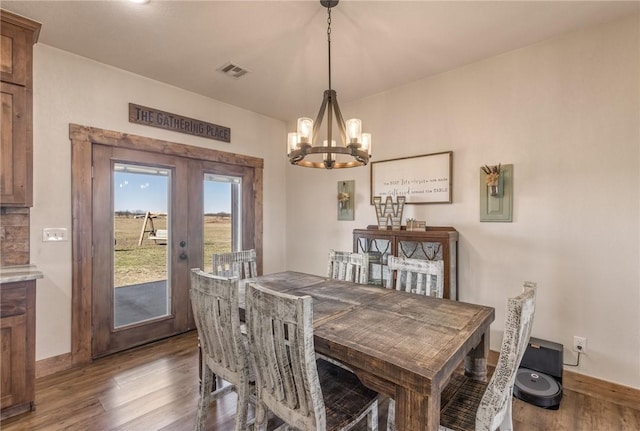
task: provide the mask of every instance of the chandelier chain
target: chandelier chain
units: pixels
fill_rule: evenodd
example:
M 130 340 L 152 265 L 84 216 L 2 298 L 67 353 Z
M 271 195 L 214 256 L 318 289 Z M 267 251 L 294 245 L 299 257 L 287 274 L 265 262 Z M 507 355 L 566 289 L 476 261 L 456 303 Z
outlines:
M 327 23 L 328 27 L 327 30 L 328 52 L 328 89 L 330 90 L 332 89 L 331 82 L 331 7 L 327 7 L 328 13 Z

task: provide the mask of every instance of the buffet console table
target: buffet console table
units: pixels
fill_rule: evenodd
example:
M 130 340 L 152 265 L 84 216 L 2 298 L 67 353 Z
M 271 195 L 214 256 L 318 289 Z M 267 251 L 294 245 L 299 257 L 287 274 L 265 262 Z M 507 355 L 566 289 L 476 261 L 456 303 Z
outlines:
M 457 252 L 458 232 L 452 227 L 428 227 L 422 231 L 409 231 L 403 226 L 401 230 L 379 230 L 376 224 L 363 229 L 354 229 L 353 234 L 353 252 L 368 253 L 370 262 L 369 275 L 369 284 L 384 285 L 387 272 L 387 260 L 389 256 L 404 257 L 415 259 L 438 260 L 444 260 L 444 298 L 457 300 L 458 296 L 457 283 Z

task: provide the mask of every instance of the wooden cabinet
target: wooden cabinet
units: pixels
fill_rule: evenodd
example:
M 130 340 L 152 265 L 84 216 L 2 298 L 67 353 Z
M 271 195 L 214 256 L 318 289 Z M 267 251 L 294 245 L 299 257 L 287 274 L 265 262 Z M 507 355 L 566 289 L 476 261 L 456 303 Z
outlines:
M 379 230 L 375 224 L 364 229 L 354 229 L 353 234 L 353 250 L 360 253 L 364 252 L 369 253 L 370 261 L 369 284 L 383 285 L 388 271 L 387 266 L 388 256 L 406 257 L 415 259 L 438 260 L 444 260 L 444 298 L 457 300 L 457 249 L 458 233 L 453 227 L 427 227 L 427 231 L 407 231 L 404 226 L 401 230 Z
M 1 381 L 0 404 L 2 419 L 34 409 L 35 390 L 34 386 L 35 374 L 35 280 L 17 282 L 0 284 L 0 343 L 1 347 L 0 360 L 0 375 Z
M 32 86 L 32 46 L 37 40 L 40 24 L 1 9 L 0 42 L 1 114 L 0 137 L 0 206 L 28 207 L 32 206 Z
M 25 88 L 17 85 L 1 82 L 1 94 L 2 110 L 0 139 L 1 145 L 0 159 L 2 172 L 0 185 L 2 206 L 17 205 L 30 206 L 32 200 L 30 194 L 30 184 L 27 177 L 30 163 L 27 159 L 31 154 L 30 148 L 24 141 L 27 136 L 27 129 L 25 119 L 26 93 Z

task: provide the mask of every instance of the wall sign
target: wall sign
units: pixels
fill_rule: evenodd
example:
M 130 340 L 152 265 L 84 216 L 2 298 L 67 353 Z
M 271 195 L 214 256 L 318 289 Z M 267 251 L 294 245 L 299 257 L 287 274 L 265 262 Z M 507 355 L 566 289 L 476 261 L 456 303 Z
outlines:
M 164 129 L 229 143 L 231 132 L 230 128 L 190 118 L 151 108 L 129 103 L 129 120 L 130 122 Z
M 452 203 L 452 184 L 451 180 L 452 168 L 452 151 L 439 153 L 381 161 L 371 163 L 371 204 L 374 204 L 373 196 L 379 196 L 383 199 L 390 197 L 406 196 L 406 204 Z

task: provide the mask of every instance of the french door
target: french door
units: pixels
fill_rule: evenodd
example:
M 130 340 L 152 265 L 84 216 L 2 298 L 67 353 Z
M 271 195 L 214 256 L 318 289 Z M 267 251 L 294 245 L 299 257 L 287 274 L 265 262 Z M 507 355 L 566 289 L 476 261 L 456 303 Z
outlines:
M 189 297 L 190 268 L 202 268 L 206 271 L 211 269 L 211 254 L 254 247 L 251 224 L 243 220 L 255 213 L 253 194 L 253 169 L 246 167 L 159 153 L 105 145 L 93 144 L 92 221 L 93 242 L 92 277 L 92 357 L 98 357 L 193 329 L 194 325 Z

